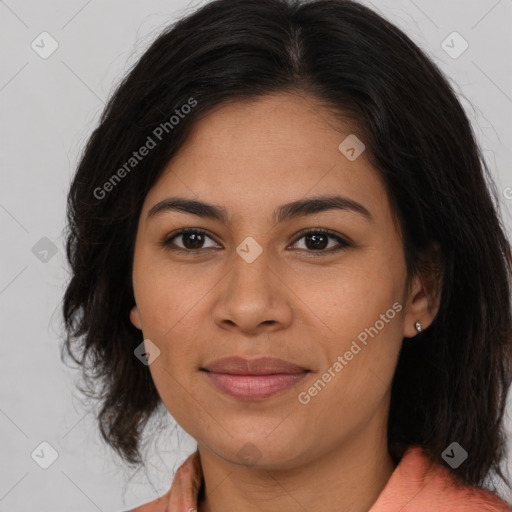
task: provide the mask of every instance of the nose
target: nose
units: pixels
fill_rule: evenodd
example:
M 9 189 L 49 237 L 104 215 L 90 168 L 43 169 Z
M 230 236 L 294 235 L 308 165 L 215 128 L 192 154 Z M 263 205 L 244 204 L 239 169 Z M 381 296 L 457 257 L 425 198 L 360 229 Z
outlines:
M 286 274 L 280 269 L 285 263 L 279 264 L 269 258 L 269 251 L 265 250 L 253 261 L 247 260 L 235 252 L 229 271 L 216 289 L 217 293 L 212 313 L 214 322 L 223 329 L 238 330 L 247 335 L 257 335 L 264 332 L 268 333 L 283 329 L 290 325 L 293 317 L 292 299 L 293 295 L 286 283 Z

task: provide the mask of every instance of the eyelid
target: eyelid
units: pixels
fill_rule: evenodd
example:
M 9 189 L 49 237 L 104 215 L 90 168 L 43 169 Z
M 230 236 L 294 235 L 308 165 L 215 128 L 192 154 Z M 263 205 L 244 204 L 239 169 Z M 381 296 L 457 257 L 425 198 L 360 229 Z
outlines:
M 295 235 L 294 241 L 292 245 L 305 236 L 311 233 L 318 234 L 324 234 L 328 236 L 337 240 L 340 244 L 344 244 L 346 246 L 350 246 L 354 243 L 347 237 L 335 231 L 326 228 L 316 227 L 314 228 L 307 228 L 301 231 Z M 323 251 L 317 251 L 320 252 L 326 252 L 325 250 Z M 309 252 L 314 252 L 313 250 Z
M 291 245 L 295 245 L 300 239 L 309 234 L 318 234 L 325 235 L 336 240 L 338 244 L 335 248 L 325 249 L 316 251 L 304 249 L 301 250 L 313 255 L 319 255 L 318 256 L 330 254 L 345 249 L 354 245 L 350 238 L 330 229 L 318 227 L 304 229 L 294 235 L 294 239 Z M 189 253 L 201 253 L 206 250 L 212 248 L 186 249 L 176 246 L 171 248 L 172 243 L 171 240 L 185 234 L 200 234 L 205 236 L 218 243 L 215 238 L 210 235 L 207 230 L 200 228 L 182 228 L 166 236 L 159 244 L 167 249 L 177 251 Z
M 180 236 L 181 235 L 189 233 L 198 234 L 204 235 L 212 240 L 216 243 L 218 243 L 205 229 L 201 228 L 182 228 L 165 236 L 159 244 L 165 248 L 172 250 L 181 251 L 191 253 L 193 252 L 198 253 L 205 250 L 205 248 L 197 249 L 196 250 L 184 249 L 180 247 L 175 247 L 169 248 L 172 244 L 171 240 Z

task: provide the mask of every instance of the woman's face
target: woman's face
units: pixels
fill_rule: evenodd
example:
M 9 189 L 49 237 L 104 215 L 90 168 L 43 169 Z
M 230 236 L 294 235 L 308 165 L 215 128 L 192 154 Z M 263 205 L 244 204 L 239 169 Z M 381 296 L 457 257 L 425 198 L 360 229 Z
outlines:
M 431 321 L 420 293 L 407 294 L 405 264 L 401 239 L 394 225 L 384 185 L 364 157 L 348 139 L 344 151 L 338 147 L 351 133 L 349 128 L 334 130 L 335 121 L 311 99 L 282 94 L 224 106 L 197 122 L 190 137 L 146 197 L 139 221 L 134 258 L 133 281 L 136 303 L 129 318 L 142 331 L 149 353 L 156 345 L 160 352 L 148 367 L 164 405 L 180 425 L 204 448 L 228 461 L 257 464 L 263 467 L 292 467 L 346 446 L 357 447 L 357 443 L 384 442 L 391 382 L 403 338 L 415 336 L 414 322 L 419 319 L 425 327 Z M 297 365 L 294 370 L 267 367 L 267 376 L 244 364 L 208 372 L 215 360 L 231 356 L 249 359 L 271 356 Z M 196 208 L 196 214 L 164 206 L 152 215 L 147 215 L 159 202 L 176 197 L 213 205 L 225 212 L 224 220 L 207 214 L 208 208 Z M 282 205 L 338 196 L 361 206 L 340 208 L 286 208 Z M 181 228 L 205 230 L 205 234 L 189 234 L 172 236 Z M 317 231 L 333 230 L 335 237 Z M 234 377 L 236 368 L 246 374 Z

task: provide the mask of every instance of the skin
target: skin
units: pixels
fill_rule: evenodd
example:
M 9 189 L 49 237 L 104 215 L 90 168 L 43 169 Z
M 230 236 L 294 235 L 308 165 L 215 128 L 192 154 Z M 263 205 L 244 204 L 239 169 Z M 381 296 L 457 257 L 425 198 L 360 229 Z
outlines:
M 363 154 L 350 162 L 337 147 L 352 132 L 348 123 L 343 126 L 309 96 L 274 94 L 250 102 L 225 104 L 196 123 L 189 138 L 145 199 L 138 226 L 134 256 L 133 281 L 136 303 L 130 314 L 131 322 L 160 349 L 160 355 L 148 366 L 163 403 L 181 427 L 197 441 L 205 479 L 206 499 L 198 505 L 199 512 L 234 510 L 273 512 L 301 508 L 310 511 L 367 511 L 376 500 L 395 468 L 387 449 L 386 432 L 392 378 L 403 338 L 417 335 L 413 324 L 419 320 L 424 330 L 430 325 L 440 304 L 427 275 L 414 277 L 410 290 L 406 289 L 406 270 L 401 237 L 392 218 L 390 204 L 382 181 Z M 307 368 L 311 371 L 297 386 L 261 401 L 241 401 L 226 395 L 212 386 L 200 368 L 213 360 L 230 355 L 279 357 Z M 373 223 L 354 211 L 329 210 L 273 224 L 272 214 L 280 205 L 299 199 L 333 194 L 345 196 L 365 206 L 373 217 Z M 366 328 L 374 325 L 397 301 L 402 308 L 307 405 L 298 401 L 298 394 L 308 390 Z M 159 201 L 175 195 L 223 206 L 230 217 L 227 223 L 182 212 L 166 211 L 148 219 L 148 211 Z M 329 253 L 339 242 L 329 237 L 319 250 L 298 231 L 325 227 L 352 241 L 354 245 Z M 189 248 L 188 252 L 173 251 L 158 244 L 180 228 L 204 228 L 208 233 L 202 245 L 184 235 L 173 239 L 177 248 Z M 248 264 L 235 250 L 250 235 L 263 250 L 256 260 Z M 252 463 L 244 463 L 237 453 L 245 446 L 254 454 Z

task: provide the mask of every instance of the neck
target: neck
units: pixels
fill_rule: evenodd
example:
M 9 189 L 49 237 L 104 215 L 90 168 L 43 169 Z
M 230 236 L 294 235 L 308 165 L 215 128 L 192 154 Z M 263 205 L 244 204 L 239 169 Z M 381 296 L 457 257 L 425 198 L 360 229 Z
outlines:
M 244 512 L 280 512 L 291 509 L 306 510 L 310 512 L 368 512 L 386 485 L 395 467 L 387 449 L 387 439 L 385 426 L 377 414 L 367 426 L 339 445 L 314 458 L 306 458 L 304 463 L 283 469 L 263 469 L 257 466 L 247 467 L 219 457 L 202 444 L 198 444 L 204 478 L 204 496 L 198 505 L 198 512 L 223 512 L 227 510 L 244 510 Z

